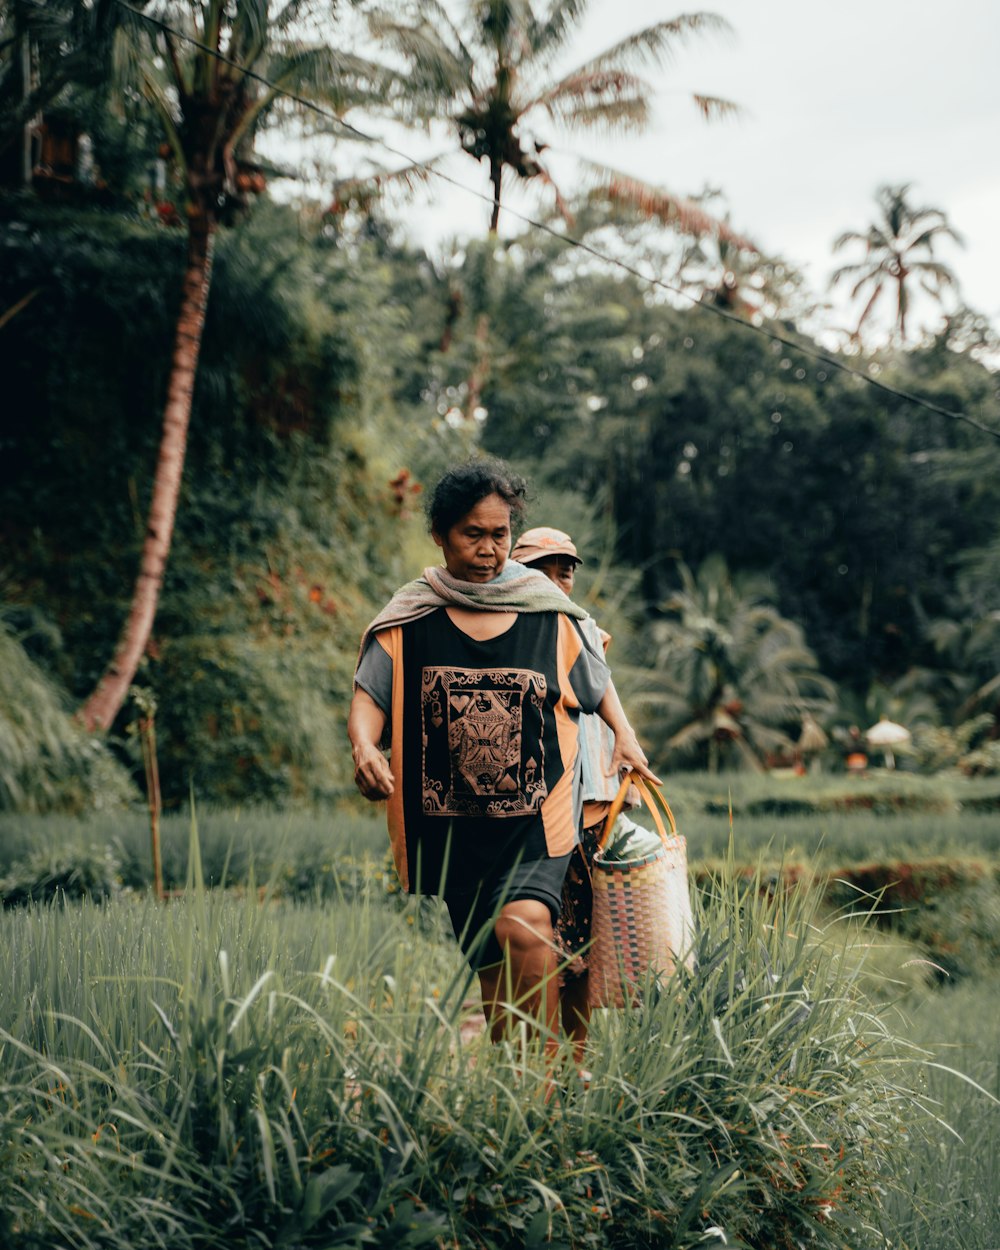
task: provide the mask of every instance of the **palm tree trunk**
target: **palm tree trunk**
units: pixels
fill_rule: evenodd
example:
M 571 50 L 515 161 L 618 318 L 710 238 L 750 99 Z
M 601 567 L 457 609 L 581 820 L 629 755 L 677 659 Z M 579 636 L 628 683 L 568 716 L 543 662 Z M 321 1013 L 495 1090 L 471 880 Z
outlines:
M 490 234 L 497 234 L 498 226 L 501 203 L 501 190 L 503 166 L 500 161 L 491 159 L 490 166 L 490 180 L 493 187 L 494 198 L 490 226 Z
M 78 714 L 88 731 L 109 728 L 122 705 L 149 640 L 170 547 L 184 463 L 193 392 L 211 277 L 215 224 L 209 213 L 201 212 L 190 217 L 187 262 L 176 329 L 163 428 L 138 576 L 135 584 L 130 611 L 109 666 Z
M 490 371 L 490 345 L 489 340 L 490 318 L 488 313 L 484 312 L 478 316 L 475 337 L 475 355 L 474 362 L 467 381 L 467 396 L 464 414 L 467 421 L 473 421 L 477 410 L 481 405 L 482 390 Z

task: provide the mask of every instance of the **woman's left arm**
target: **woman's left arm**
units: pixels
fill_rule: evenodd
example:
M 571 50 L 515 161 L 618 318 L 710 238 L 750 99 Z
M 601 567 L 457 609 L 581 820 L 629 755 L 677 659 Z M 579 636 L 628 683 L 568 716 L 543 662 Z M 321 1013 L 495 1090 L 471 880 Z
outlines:
M 613 682 L 609 681 L 604 695 L 597 709 L 597 713 L 615 734 L 615 744 L 609 775 L 619 775 L 622 769 L 634 770 L 641 776 L 656 785 L 662 785 L 661 781 L 649 767 L 647 758 L 626 716 Z

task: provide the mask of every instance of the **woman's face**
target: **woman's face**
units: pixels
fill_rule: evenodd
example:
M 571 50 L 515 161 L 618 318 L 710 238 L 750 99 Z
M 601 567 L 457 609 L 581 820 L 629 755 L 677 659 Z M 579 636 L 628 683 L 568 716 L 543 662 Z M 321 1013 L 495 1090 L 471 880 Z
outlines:
M 443 535 L 432 530 L 434 541 L 442 550 L 447 571 L 460 580 L 481 583 L 489 582 L 499 575 L 507 559 L 511 545 L 510 506 L 498 494 L 491 494 L 481 500 Z

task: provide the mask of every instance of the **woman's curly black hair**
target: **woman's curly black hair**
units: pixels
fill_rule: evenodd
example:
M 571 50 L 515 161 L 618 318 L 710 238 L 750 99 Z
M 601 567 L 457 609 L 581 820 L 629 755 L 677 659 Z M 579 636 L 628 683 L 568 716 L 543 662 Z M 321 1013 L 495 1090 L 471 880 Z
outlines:
M 494 457 L 479 457 L 450 468 L 438 482 L 428 500 L 427 511 L 432 531 L 443 536 L 481 500 L 492 494 L 498 495 L 510 506 L 512 522 L 521 519 L 525 511 L 527 496 L 527 482 L 502 460 Z

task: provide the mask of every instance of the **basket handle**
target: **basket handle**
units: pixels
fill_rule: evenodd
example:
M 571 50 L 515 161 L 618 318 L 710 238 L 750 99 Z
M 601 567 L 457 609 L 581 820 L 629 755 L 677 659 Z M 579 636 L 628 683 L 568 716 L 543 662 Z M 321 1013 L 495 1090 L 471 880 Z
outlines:
M 677 824 L 670 807 L 660 788 L 652 783 L 647 781 L 637 772 L 630 770 L 623 779 L 618 791 L 609 808 L 599 840 L 598 850 L 603 850 L 608 841 L 613 826 L 622 809 L 628 789 L 632 783 L 636 786 L 653 820 L 661 839 L 666 843 L 668 835 L 657 803 L 653 801 L 654 796 L 666 815 L 672 837 L 677 835 Z

